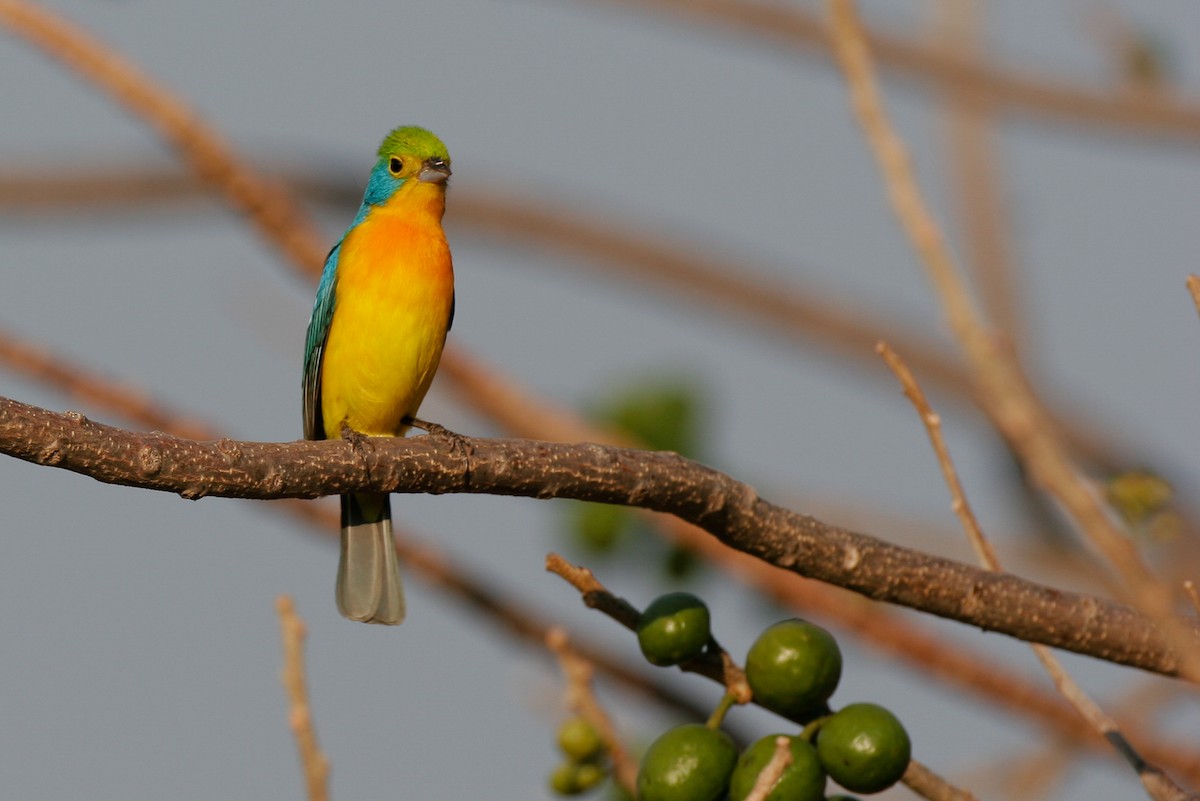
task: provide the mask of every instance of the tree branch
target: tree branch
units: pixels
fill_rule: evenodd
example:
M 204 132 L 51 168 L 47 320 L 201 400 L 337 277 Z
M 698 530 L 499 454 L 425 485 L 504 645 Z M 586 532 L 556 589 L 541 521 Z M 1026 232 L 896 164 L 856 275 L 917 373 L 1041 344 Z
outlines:
M 1105 132 L 1164 137 L 1192 146 L 1200 139 L 1200 112 L 1195 103 L 1181 97 L 1118 93 L 1107 87 L 1093 87 L 1055 77 L 1039 75 L 1028 70 L 996 66 L 976 58 L 967 58 L 942 45 L 931 45 L 927 39 L 898 36 L 871 29 L 866 33 L 870 48 L 893 76 L 910 79 L 945 91 L 970 91 L 1005 115 L 1085 126 L 1089 133 Z M 831 50 L 827 29 L 819 15 L 792 4 L 782 5 L 753 0 L 603 0 L 609 4 L 635 8 L 640 13 L 657 12 L 716 28 L 719 32 L 750 34 L 755 44 L 779 43 L 797 54 L 809 49 Z
M 1177 657 L 1153 624 L 1138 612 L 1109 600 L 1053 589 L 1007 574 L 996 574 L 832 526 L 767 502 L 749 486 L 711 468 L 667 452 L 647 452 L 586 443 L 560 444 L 528 440 L 429 437 L 322 442 L 262 443 L 226 440 L 199 442 L 157 433 L 135 433 L 96 423 L 76 413 L 58 414 L 0 397 L 0 453 L 88 475 L 103 482 L 173 492 L 190 499 L 212 496 L 261 499 L 310 498 L 352 491 L 415 493 L 468 493 L 585 500 L 635 506 L 677 516 L 700 527 L 732 547 L 793 572 L 850 589 L 873 599 L 905 606 L 1019 638 L 1170 676 L 1178 673 Z

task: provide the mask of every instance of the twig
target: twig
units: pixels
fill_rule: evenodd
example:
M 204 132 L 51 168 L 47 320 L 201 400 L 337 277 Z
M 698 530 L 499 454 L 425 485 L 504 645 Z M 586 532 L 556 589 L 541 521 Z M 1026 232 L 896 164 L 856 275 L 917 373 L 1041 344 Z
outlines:
M 549 553 L 545 561 L 545 568 L 571 584 L 580 594 L 582 600 L 587 607 L 598 610 L 631 631 L 636 631 L 641 612 L 626 600 L 609 592 L 595 577 L 593 572 L 586 567 L 574 565 L 556 553 Z
M 968 791 L 956 787 L 918 761 L 912 760 L 901 779 L 907 787 L 930 801 L 977 801 L 976 797 Z
M 892 128 L 881 101 L 864 35 L 852 0 L 829 0 L 835 49 L 849 85 L 854 110 L 879 163 L 895 213 L 901 221 L 940 298 L 950 326 L 971 367 L 985 409 L 1014 452 L 1018 454 L 1035 484 L 1044 488 L 1064 506 L 1081 531 L 1122 578 L 1134 604 L 1146 612 L 1178 650 L 1181 674 L 1200 681 L 1200 647 L 1174 612 L 1170 590 L 1149 572 L 1132 542 L 1118 531 L 1090 484 L 1076 470 L 1010 350 L 983 325 L 952 258 L 918 188 L 905 147 Z
M 1187 286 L 1191 294 L 1198 313 L 1200 313 L 1200 276 L 1193 274 L 1188 276 L 1187 281 Z
M 781 735 L 777 737 L 774 743 L 775 747 L 771 758 L 759 773 L 753 786 L 742 801 L 764 801 L 772 790 L 782 777 L 787 767 L 791 765 L 792 759 L 789 737 Z
M 625 748 L 610 719 L 596 697 L 592 687 L 593 668 L 590 662 L 578 654 L 572 647 L 564 630 L 558 627 L 553 627 L 546 632 L 545 645 L 557 658 L 567 682 L 566 703 L 571 710 L 583 718 L 596 729 L 605 745 L 613 765 L 614 779 L 631 796 L 635 793 L 638 768 L 637 763 Z
M 1042 645 L 1031 644 L 1032 649 L 1062 695 L 1092 727 L 1096 734 L 1109 742 L 1117 753 L 1135 770 L 1151 797 L 1159 801 L 1184 801 L 1187 794 L 1156 766 L 1147 763 L 1132 746 L 1113 720 L 1076 683 L 1049 649 Z M 983 533 L 968 501 L 942 434 L 939 416 L 935 413 L 914 377 L 902 360 L 886 343 L 881 342 L 876 348 L 900 382 L 904 392 L 922 419 L 952 498 L 952 505 L 981 563 L 991 571 L 1000 572 L 1002 567 L 995 551 Z
M 1000 571 L 997 555 L 980 528 L 967 499 L 941 432 L 940 416 L 933 410 L 906 364 L 886 342 L 880 341 L 875 349 L 898 379 L 905 395 L 917 411 L 925 427 L 952 498 L 952 507 L 969 539 L 979 561 L 988 569 L 994 571 Z
M 546 556 L 546 569 L 564 579 L 578 591 L 585 605 L 605 614 L 631 631 L 635 631 L 641 612 L 624 599 L 610 593 L 587 568 L 573 565 L 558 554 L 551 553 Z M 678 666 L 681 670 L 696 673 L 723 684 L 736 703 L 747 703 L 752 697 L 744 672 L 721 646 L 714 639 L 700 656 Z
M 303 648 L 306 635 L 306 626 L 296 611 L 291 596 L 284 595 L 277 598 L 276 607 L 280 620 L 284 654 L 284 665 L 281 675 L 281 680 L 287 693 L 290 705 L 289 724 L 295 737 L 307 787 L 307 797 L 309 801 L 328 801 L 328 790 L 329 764 L 318 743 L 309 702 L 305 673 Z

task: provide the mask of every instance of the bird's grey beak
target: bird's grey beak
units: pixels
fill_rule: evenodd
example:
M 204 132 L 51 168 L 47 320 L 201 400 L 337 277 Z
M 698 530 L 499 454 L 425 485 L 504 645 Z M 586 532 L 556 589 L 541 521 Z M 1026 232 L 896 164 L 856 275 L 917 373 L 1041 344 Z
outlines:
M 445 183 L 451 175 L 451 171 L 449 163 L 445 159 L 439 158 L 431 158 L 425 162 L 422 169 L 418 175 L 418 181 L 438 184 Z

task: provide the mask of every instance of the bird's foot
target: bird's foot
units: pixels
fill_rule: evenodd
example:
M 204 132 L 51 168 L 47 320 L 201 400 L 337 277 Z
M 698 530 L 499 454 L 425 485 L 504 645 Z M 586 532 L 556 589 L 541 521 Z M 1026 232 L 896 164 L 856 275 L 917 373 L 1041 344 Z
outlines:
M 405 423 L 422 430 L 431 437 L 449 442 L 453 451 L 459 455 L 466 457 L 470 455 L 471 449 L 468 438 L 451 430 L 440 424 L 413 417 L 405 418 Z
M 340 428 L 340 435 L 343 440 L 360 445 L 367 439 L 367 435 L 352 429 L 346 421 L 342 421 Z
M 423 420 L 412 416 L 409 416 L 403 419 L 404 424 L 421 429 L 431 436 L 443 438 L 458 438 L 462 440 L 463 436 L 452 431 L 440 424 L 433 422 Z
M 342 440 L 348 442 L 355 453 L 360 457 L 363 455 L 368 438 L 368 436 L 351 428 L 347 422 L 343 421 L 340 428 L 340 435 Z

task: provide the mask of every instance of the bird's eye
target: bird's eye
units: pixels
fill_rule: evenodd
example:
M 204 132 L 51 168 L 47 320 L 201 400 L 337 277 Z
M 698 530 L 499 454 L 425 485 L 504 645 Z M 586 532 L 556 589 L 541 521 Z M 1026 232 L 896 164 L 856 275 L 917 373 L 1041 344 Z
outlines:
M 393 156 L 390 160 L 389 167 L 390 172 L 394 175 L 399 175 L 403 169 L 403 161 L 398 157 Z

